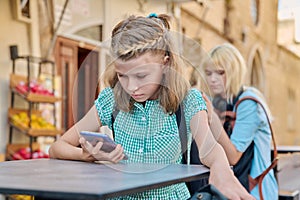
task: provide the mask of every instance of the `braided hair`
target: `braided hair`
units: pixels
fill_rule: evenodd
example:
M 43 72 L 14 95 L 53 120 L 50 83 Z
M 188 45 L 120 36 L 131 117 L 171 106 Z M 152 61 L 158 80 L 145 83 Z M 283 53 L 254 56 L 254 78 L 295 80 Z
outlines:
M 160 94 L 159 99 L 161 105 L 167 113 L 174 113 L 185 96 L 189 88 L 189 82 L 183 78 L 181 68 L 183 64 L 182 60 L 179 55 L 175 55 L 176 50 L 170 30 L 169 16 L 164 14 L 160 15 L 152 15 L 147 17 L 137 16 L 131 16 L 117 24 L 112 31 L 110 52 L 114 60 L 119 59 L 126 61 L 140 56 L 149 52 L 153 55 L 169 56 L 169 66 L 164 74 L 159 93 Z M 134 101 L 125 91 L 119 83 L 118 79 L 113 66 L 106 68 L 104 83 L 114 89 L 115 97 L 116 104 L 120 110 L 127 111 L 132 110 Z

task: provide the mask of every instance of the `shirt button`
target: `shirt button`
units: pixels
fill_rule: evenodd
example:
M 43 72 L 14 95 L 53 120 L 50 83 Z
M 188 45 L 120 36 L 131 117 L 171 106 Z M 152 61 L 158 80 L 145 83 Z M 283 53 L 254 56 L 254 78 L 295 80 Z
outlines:
M 143 148 L 141 148 L 140 150 L 139 148 L 139 153 L 143 153 Z
M 141 118 L 142 121 L 146 121 L 146 118 L 144 117 Z

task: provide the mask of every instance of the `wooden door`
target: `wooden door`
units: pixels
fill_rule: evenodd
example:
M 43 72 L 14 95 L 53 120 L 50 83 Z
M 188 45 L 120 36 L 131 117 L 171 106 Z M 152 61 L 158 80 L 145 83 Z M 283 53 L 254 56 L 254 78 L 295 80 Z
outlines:
M 61 110 L 61 122 L 62 128 L 66 130 L 83 117 L 93 104 L 98 81 L 99 52 L 94 50 L 96 47 L 88 45 L 84 48 L 80 46 L 78 41 L 76 41 L 61 37 L 58 37 L 56 44 L 55 51 L 55 57 L 57 68 L 57 73 L 61 78 L 62 103 Z
M 98 92 L 98 86 L 97 88 L 98 82 L 98 66 L 97 64 L 99 59 L 98 58 L 98 52 L 92 51 L 88 49 L 79 48 L 78 51 L 78 70 L 77 93 L 78 91 L 77 98 L 77 107 L 76 120 L 80 120 L 85 114 L 94 104 L 95 97 Z

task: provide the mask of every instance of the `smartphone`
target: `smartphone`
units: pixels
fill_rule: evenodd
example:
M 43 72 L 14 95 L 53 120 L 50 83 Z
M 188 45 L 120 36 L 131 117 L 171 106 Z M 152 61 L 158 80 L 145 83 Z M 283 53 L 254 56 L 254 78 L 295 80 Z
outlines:
M 117 144 L 107 135 L 103 133 L 97 132 L 85 131 L 81 131 L 80 134 L 83 137 L 94 146 L 100 141 L 104 142 L 103 143 L 101 150 L 109 153 L 115 149 Z M 125 155 L 124 159 L 128 159 L 129 158 Z
M 85 131 L 81 131 L 80 134 L 83 137 L 94 146 L 100 141 L 104 142 L 103 143 L 103 145 L 101 149 L 102 150 L 106 152 L 110 152 L 114 150 L 116 146 L 116 143 L 107 135 L 103 133 L 95 132 Z

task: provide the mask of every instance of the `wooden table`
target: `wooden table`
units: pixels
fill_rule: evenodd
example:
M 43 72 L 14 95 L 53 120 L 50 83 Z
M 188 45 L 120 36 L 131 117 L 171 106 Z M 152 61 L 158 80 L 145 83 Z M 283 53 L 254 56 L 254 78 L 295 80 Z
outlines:
M 177 183 L 200 179 L 209 176 L 209 169 L 201 165 L 189 165 L 174 164 L 170 165 L 154 164 L 108 164 L 106 165 L 102 164 L 72 161 L 49 159 L 38 159 L 34 160 L 10 161 L 0 163 L 0 193 L 5 194 L 26 194 L 35 196 L 40 198 L 63 199 L 103 199 L 132 193 L 141 192 L 150 189 L 157 188 Z

